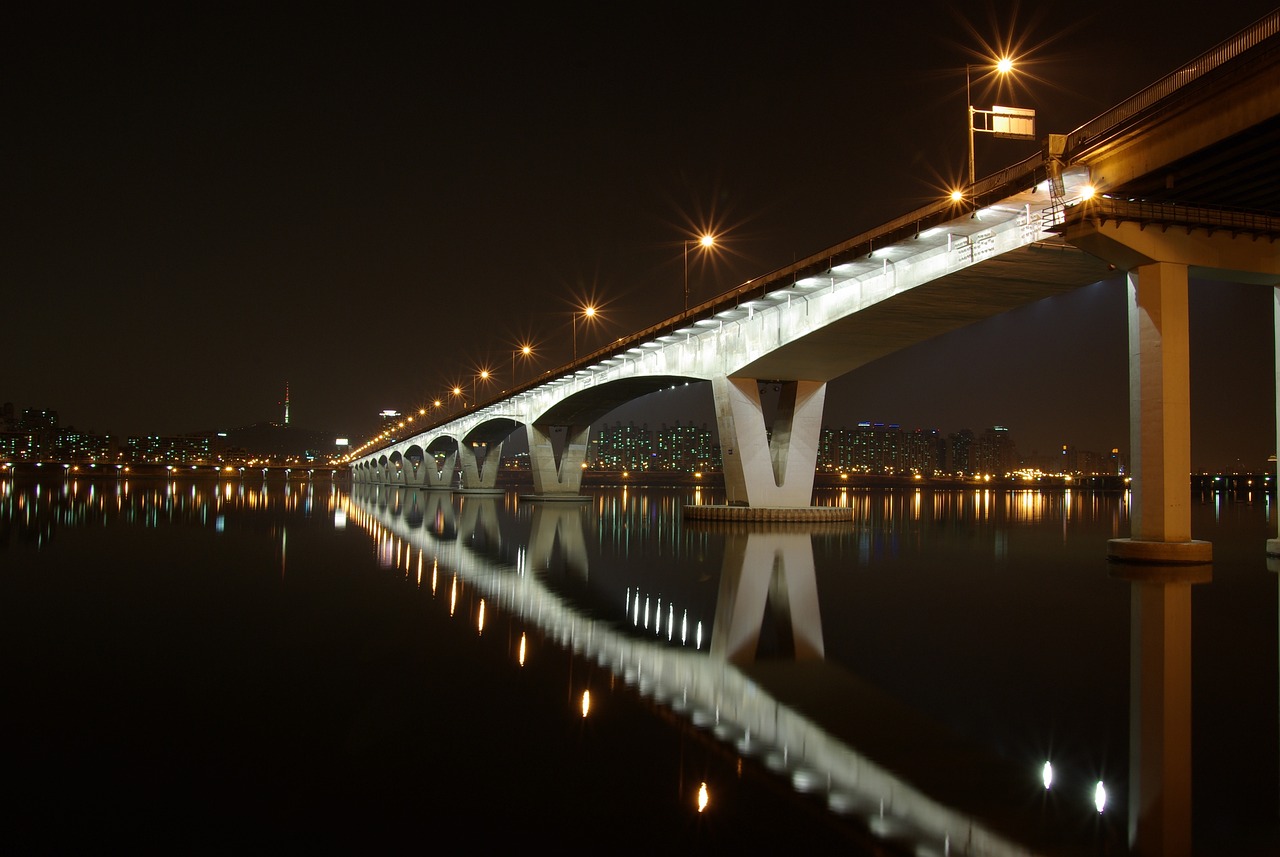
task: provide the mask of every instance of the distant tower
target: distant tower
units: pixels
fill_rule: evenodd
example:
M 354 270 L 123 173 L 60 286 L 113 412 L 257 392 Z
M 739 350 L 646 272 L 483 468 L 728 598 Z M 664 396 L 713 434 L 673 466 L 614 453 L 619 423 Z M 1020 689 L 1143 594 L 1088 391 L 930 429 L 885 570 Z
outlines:
M 286 380 L 286 391 L 284 401 L 284 425 L 288 427 L 289 421 L 289 390 L 288 383 Z

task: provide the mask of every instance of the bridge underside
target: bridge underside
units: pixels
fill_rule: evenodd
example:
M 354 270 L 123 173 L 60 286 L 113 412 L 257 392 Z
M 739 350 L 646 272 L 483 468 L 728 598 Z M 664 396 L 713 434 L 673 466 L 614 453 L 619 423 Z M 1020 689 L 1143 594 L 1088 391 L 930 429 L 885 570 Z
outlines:
M 1114 268 L 1096 257 L 1059 241 L 1034 244 L 990 259 L 910 289 L 806 335 L 746 365 L 737 375 L 766 379 L 801 379 L 829 381 L 896 351 L 1033 302 L 1091 284 L 1115 274 Z

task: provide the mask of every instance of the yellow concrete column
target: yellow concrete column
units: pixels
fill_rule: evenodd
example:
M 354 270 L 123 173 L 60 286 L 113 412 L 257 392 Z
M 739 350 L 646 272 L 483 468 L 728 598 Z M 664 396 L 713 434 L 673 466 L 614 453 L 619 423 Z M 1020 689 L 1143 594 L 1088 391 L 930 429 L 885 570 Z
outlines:
M 1186 264 L 1154 262 L 1139 266 L 1128 274 L 1131 480 L 1131 539 L 1111 539 L 1108 552 L 1115 559 L 1144 562 L 1210 562 L 1211 544 L 1191 539 L 1190 518 L 1191 490 L 1188 283 Z

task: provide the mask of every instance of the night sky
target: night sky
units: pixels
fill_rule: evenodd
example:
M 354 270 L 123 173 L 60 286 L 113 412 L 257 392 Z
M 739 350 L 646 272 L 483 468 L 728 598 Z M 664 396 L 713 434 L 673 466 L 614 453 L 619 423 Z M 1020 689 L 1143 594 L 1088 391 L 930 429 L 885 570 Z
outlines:
M 974 103 L 1035 107 L 1038 136 L 1068 132 L 1270 12 L 1275 1 L 1214 3 L 1195 15 L 1171 13 L 1168 2 L 775 4 L 763 9 L 692 4 L 470 6 L 434 4 L 24 4 L 8 12 L 3 47 L 3 343 L 0 402 L 58 410 L 63 424 L 118 436 L 225 429 L 281 419 L 287 382 L 292 424 L 362 439 L 384 407 L 409 410 L 490 368 L 500 389 L 511 381 L 513 348 L 531 341 L 537 357 L 515 367 L 520 381 L 570 360 L 573 309 L 589 299 L 602 305 L 600 319 L 577 330 L 580 352 L 659 321 L 683 309 L 683 241 L 708 228 L 722 236 L 714 252 L 690 251 L 690 298 L 696 303 L 929 203 L 965 173 L 965 68 L 1010 47 L 1021 60 L 1014 88 L 999 93 L 974 71 Z M 872 420 L 944 431 L 1004 424 L 1026 454 L 1070 444 L 1097 451 L 1128 446 L 1124 287 L 1120 278 L 1042 303 L 886 358 L 830 385 L 827 424 Z M 1271 289 L 1193 282 L 1193 467 L 1262 467 L 1275 448 Z M 690 395 L 663 394 L 617 417 L 710 421 L 710 389 L 701 384 Z M 1031 154 L 1037 145 L 978 136 L 979 177 Z

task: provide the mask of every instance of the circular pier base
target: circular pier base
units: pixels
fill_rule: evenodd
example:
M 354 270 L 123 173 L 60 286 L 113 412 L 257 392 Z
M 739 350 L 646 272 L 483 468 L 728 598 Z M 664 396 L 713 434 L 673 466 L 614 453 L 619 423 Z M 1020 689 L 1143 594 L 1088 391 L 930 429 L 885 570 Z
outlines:
M 809 522 L 852 521 L 852 509 L 845 507 L 817 506 L 805 507 L 761 507 L 730 505 L 685 505 L 682 512 L 684 518 L 694 520 L 758 522 Z
M 591 495 L 571 494 L 545 494 L 541 495 L 535 494 L 518 495 L 521 501 L 548 502 L 588 502 L 592 500 Z
M 1194 540 L 1179 542 L 1148 541 L 1125 538 L 1116 538 L 1108 541 L 1108 558 L 1113 561 L 1131 563 L 1148 563 L 1160 565 L 1193 564 L 1212 563 L 1212 545 L 1209 541 Z

